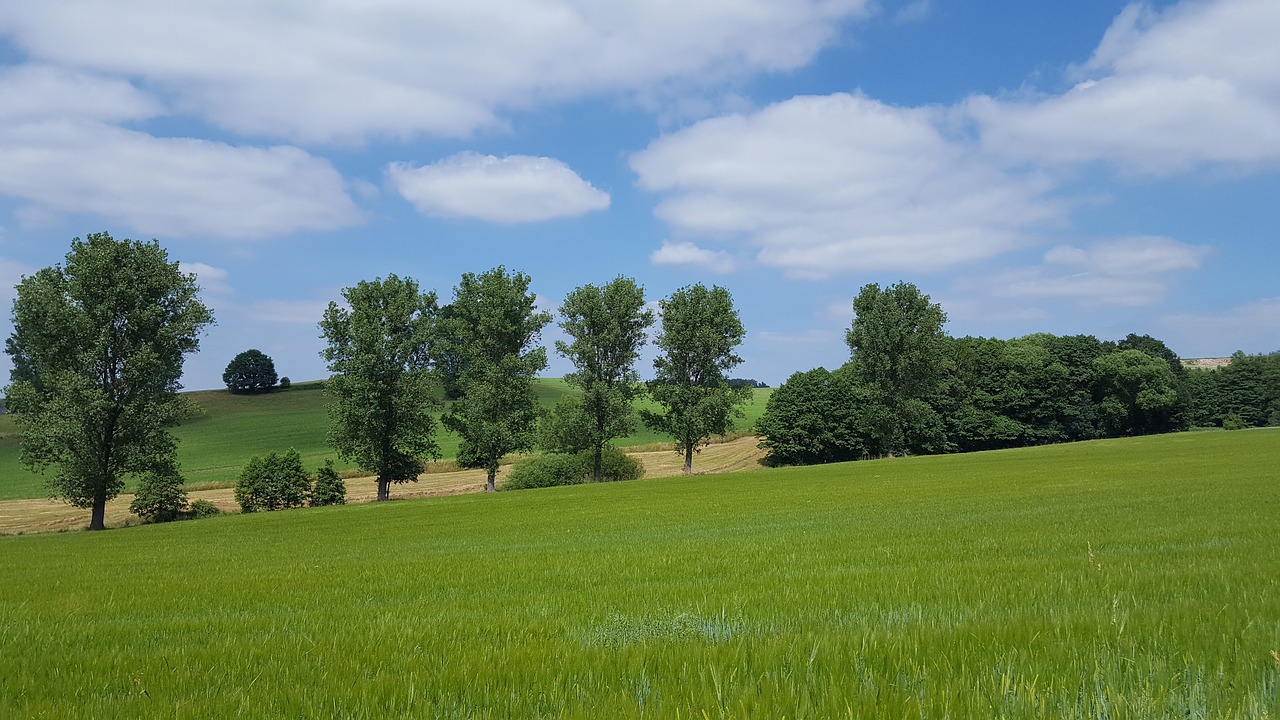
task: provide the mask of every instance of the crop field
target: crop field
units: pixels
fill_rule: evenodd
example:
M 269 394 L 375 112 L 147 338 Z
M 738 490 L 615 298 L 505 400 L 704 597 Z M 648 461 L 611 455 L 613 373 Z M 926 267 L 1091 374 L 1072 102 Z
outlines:
M 329 421 L 325 409 L 325 393 L 318 383 L 298 383 L 289 391 L 257 395 L 234 395 L 225 391 L 204 391 L 185 394 L 203 410 L 172 430 L 179 441 L 178 457 L 186 482 L 198 486 L 227 486 L 233 483 L 251 456 L 297 448 L 306 467 L 313 470 L 332 457 L 340 469 L 349 470 L 353 466 L 340 462 L 325 441 Z M 0 416 L 0 500 L 45 497 L 44 479 L 22 467 L 19 457 L 19 431 L 11 416 Z M 542 406 L 549 407 L 565 394 L 573 391 L 561 379 L 537 379 L 535 388 Z M 770 389 L 757 390 L 737 426 L 747 428 L 763 413 Z M 631 447 L 668 441 L 662 436 L 643 428 L 616 444 Z M 441 427 L 436 432 L 445 459 L 456 456 L 459 438 Z M 636 407 L 651 407 L 644 401 Z
M 913 458 L 231 516 L 118 531 L 0 537 L 0 717 L 861 718 L 1266 718 L 1280 715 L 1280 432 L 1260 430 L 1170 435 L 965 455 Z

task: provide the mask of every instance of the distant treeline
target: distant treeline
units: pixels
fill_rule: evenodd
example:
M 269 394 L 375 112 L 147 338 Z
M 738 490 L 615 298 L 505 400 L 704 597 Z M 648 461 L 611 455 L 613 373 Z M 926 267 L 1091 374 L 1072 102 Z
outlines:
M 883 337 L 912 338 L 922 361 L 928 358 L 933 371 L 899 384 L 898 397 L 891 397 L 880 377 L 896 371 L 891 361 L 876 365 L 874 352 L 854 345 L 851 362 L 832 372 L 822 368 L 794 374 L 774 392 L 756 428 L 773 464 L 814 464 L 899 454 L 926 454 L 985 450 L 1176 431 L 1197 427 L 1244 427 L 1280 425 L 1280 352 L 1263 355 L 1234 354 L 1231 364 L 1216 370 L 1188 369 L 1160 339 L 1132 334 L 1119 341 L 1102 341 L 1093 336 L 1036 334 L 1010 340 L 921 334 L 911 319 L 898 317 L 880 327 Z M 856 319 L 850 342 L 860 330 Z

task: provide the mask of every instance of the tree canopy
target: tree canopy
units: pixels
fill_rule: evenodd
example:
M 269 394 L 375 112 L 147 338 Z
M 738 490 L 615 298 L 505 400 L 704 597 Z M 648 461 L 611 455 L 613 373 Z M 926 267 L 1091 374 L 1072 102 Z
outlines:
M 482 274 L 465 273 L 454 290 L 454 297 L 439 324 L 437 356 L 451 357 L 460 396 L 443 418 L 444 424 L 462 437 L 457 461 L 464 466 L 487 469 L 486 491 L 494 492 L 496 473 L 502 457 L 509 453 L 531 449 L 536 441 L 537 402 L 532 386 L 535 375 L 547 366 L 546 349 L 537 345 L 542 328 L 551 321 L 550 314 L 536 309 L 536 297 L 529 290 L 530 276 L 498 267 Z
M 656 343 L 663 353 L 654 361 L 655 378 L 647 384 L 651 397 L 663 408 L 662 412 L 642 410 L 641 415 L 646 425 L 675 439 L 677 450 L 685 456 L 684 473 L 691 473 L 693 454 L 717 435 L 728 432 L 740 411 L 736 408 L 751 397 L 751 387 L 729 387 L 725 373 L 743 361 L 735 352 L 746 334 L 728 290 L 716 285 L 710 289 L 699 283 L 678 290 L 660 303 L 662 322 Z
M 272 388 L 277 384 L 278 378 L 272 358 L 256 349 L 250 349 L 237 354 L 227 366 L 222 377 L 224 383 L 231 392 L 242 393 L 263 392 Z
M 560 326 L 572 341 L 556 341 L 557 352 L 574 363 L 575 371 L 565 376 L 566 382 L 581 389 L 582 395 L 575 404 L 564 404 L 556 408 L 561 413 L 582 412 L 584 422 L 577 423 L 582 447 L 592 450 L 592 477 L 598 483 L 602 478 L 603 448 L 612 440 L 634 431 L 632 401 L 642 390 L 634 364 L 646 340 L 645 332 L 654 322 L 653 312 L 645 309 L 644 291 L 632 279 L 620 277 L 603 286 L 583 285 L 570 292 L 560 309 Z M 559 425 L 572 424 L 571 419 L 559 419 Z
M 103 529 L 106 502 L 120 493 L 126 476 L 148 473 L 171 477 L 176 472 L 175 441 L 166 429 L 190 411 L 189 403 L 178 395 L 184 357 L 198 349 L 200 332 L 214 321 L 211 311 L 199 300 L 195 275 L 183 273 L 156 241 L 115 240 L 106 232 L 75 239 L 63 265 L 44 268 L 20 281 L 12 312 L 14 330 L 5 347 L 14 364 L 6 402 L 23 431 L 21 453 L 24 463 L 33 470 L 56 469 L 49 483 L 54 494 L 74 505 L 91 509 L 90 529 Z
M 341 456 L 378 476 L 377 500 L 388 500 L 390 484 L 417 481 L 424 460 L 438 458 L 441 453 L 434 437 L 435 419 L 432 410 L 438 407 L 429 366 L 430 349 L 438 313 L 435 292 L 422 293 L 414 280 L 390 275 L 384 280 L 364 281 L 342 291 L 347 308 L 331 301 L 319 326 L 329 345 L 321 353 L 333 375 L 326 385 L 331 423 L 328 440 Z

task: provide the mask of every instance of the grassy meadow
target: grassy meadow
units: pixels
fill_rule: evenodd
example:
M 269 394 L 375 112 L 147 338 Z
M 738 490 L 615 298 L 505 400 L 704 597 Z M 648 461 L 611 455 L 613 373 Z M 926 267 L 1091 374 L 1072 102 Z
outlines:
M 258 395 L 236 395 L 223 390 L 186 393 L 202 410 L 172 430 L 179 441 L 178 458 L 186 481 L 198 487 L 226 486 L 233 483 L 251 456 L 296 448 L 309 470 L 321 466 L 326 458 L 333 458 L 340 469 L 353 469 L 350 464 L 340 462 L 325 441 L 328 424 L 325 393 L 320 383 L 297 383 L 289 390 Z M 23 468 L 19 456 L 19 432 L 11 415 L 0 416 L 0 500 L 45 497 L 44 478 Z M 559 379 L 538 379 L 534 388 L 543 407 L 550 407 L 566 393 L 576 392 Z M 737 426 L 747 428 L 763 413 L 771 389 L 756 390 Z M 642 427 L 637 433 L 618 442 L 621 446 L 633 447 L 670 441 Z M 445 459 L 455 457 L 460 438 L 439 426 L 436 434 Z M 652 407 L 647 398 L 636 407 Z
M 1280 718 L 1280 430 L 1168 435 L 963 455 L 925 457 L 233 516 L 96 533 L 0 537 L 0 717 L 872 718 Z

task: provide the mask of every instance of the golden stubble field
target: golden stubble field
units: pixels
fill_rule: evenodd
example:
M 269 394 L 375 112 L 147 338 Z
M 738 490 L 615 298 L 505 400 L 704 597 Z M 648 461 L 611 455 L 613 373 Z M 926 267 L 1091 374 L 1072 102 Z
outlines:
M 90 511 L 71 506 L 61 501 L 46 499 L 0 500 L 0 535 L 78 530 L 87 527 Z M 427 472 L 417 482 L 392 486 L 391 500 L 454 495 L 484 491 L 485 474 L 482 469 L 448 472 Z M 757 468 L 765 452 L 756 447 L 760 438 L 742 437 L 731 441 L 709 445 L 694 457 L 694 474 L 715 474 Z M 627 453 L 644 464 L 646 478 L 669 477 L 682 474 L 683 455 L 670 450 L 647 450 Z M 240 512 L 231 487 L 189 491 L 189 500 L 207 500 L 226 512 Z M 140 522 L 128 509 L 133 494 L 123 494 L 107 504 L 106 521 L 108 527 L 119 527 Z M 376 495 L 376 477 L 357 477 L 346 479 L 348 503 L 372 502 Z M 513 466 L 504 464 L 498 473 L 499 485 Z

